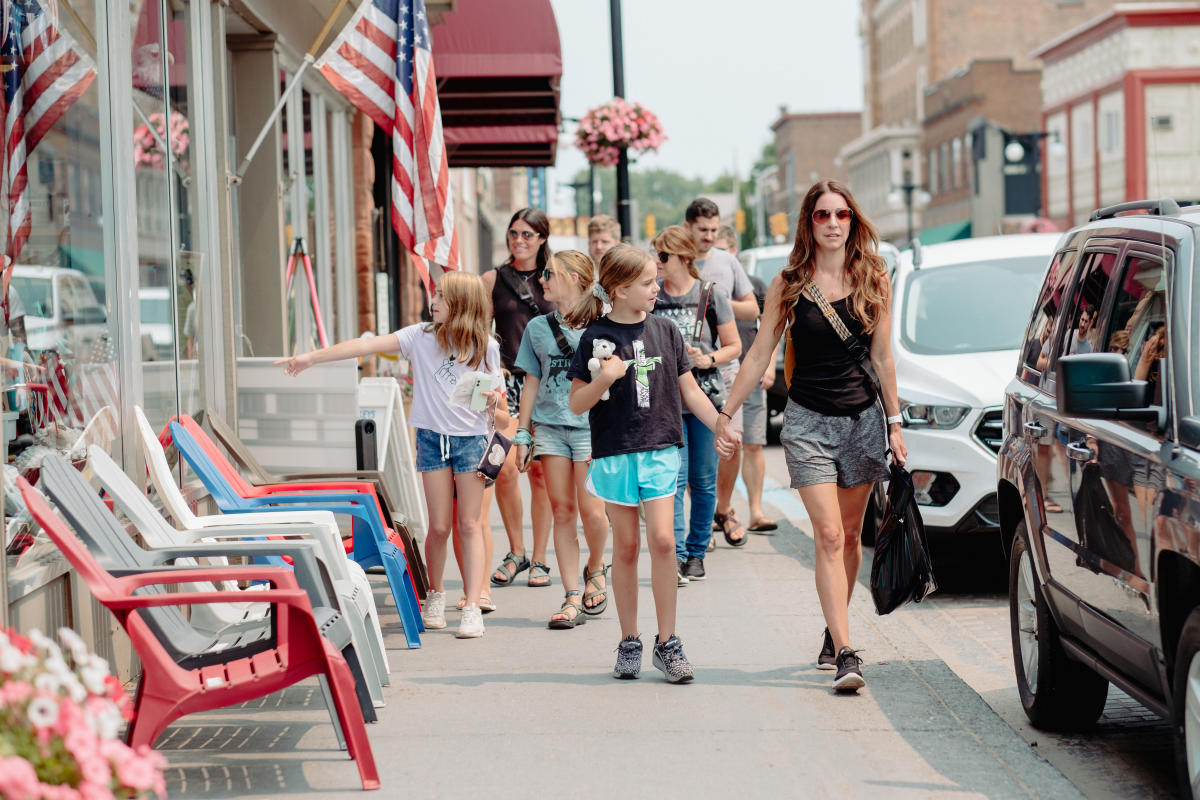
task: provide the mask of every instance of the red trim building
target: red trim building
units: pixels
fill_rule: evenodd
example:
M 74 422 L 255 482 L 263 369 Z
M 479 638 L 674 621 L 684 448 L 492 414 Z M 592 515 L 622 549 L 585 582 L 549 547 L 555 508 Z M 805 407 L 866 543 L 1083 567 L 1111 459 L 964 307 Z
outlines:
M 1161 3 L 1124 3 L 1042 46 L 1032 54 L 1042 60 L 1042 124 L 1049 137 L 1044 152 L 1043 181 L 1046 215 L 1065 227 L 1084 222 L 1095 208 L 1128 200 L 1162 196 L 1183 200 L 1200 199 L 1200 76 L 1200 2 L 1165 2 Z

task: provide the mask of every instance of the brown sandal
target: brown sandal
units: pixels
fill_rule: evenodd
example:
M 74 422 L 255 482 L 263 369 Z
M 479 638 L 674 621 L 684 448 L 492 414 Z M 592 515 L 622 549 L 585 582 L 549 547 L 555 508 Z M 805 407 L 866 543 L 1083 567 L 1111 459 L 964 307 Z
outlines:
M 723 535 L 727 543 L 733 547 L 743 547 L 746 543 L 746 534 L 744 528 L 737 519 L 734 511 L 732 509 L 728 514 L 716 513 L 713 519 L 720 524 Z M 734 539 L 733 534 L 740 532 L 740 538 Z

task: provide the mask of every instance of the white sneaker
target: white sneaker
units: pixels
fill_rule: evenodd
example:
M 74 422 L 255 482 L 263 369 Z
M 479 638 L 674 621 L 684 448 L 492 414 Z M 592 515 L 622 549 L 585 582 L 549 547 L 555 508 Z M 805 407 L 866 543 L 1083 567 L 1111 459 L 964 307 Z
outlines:
M 431 630 L 444 629 L 446 626 L 445 611 L 446 593 L 442 592 L 428 591 L 422 617 L 425 628 Z
M 462 639 L 482 637 L 485 631 L 481 609 L 476 605 L 468 605 L 463 608 L 460 624 L 456 633 L 456 638 Z

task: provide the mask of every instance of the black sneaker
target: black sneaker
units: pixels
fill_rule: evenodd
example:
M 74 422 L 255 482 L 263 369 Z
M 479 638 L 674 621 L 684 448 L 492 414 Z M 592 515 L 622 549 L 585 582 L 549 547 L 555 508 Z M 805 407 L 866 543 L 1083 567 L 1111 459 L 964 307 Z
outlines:
M 666 642 L 657 642 L 657 636 L 653 650 L 652 661 L 655 667 L 663 672 L 668 682 L 675 683 L 684 683 L 693 680 L 694 674 L 692 666 L 684 654 L 681 641 L 674 633 Z
M 686 562 L 684 574 L 689 581 L 699 581 L 706 579 L 706 573 L 703 559 L 696 556 L 690 556 Z
M 862 659 L 858 657 L 855 651 L 848 647 L 843 647 L 838 653 L 836 660 L 837 673 L 834 682 L 834 689 L 839 692 L 853 692 L 866 685 L 861 672 Z
M 687 565 L 685 560 L 681 559 L 677 561 L 677 586 L 682 587 L 687 586 L 689 582 L 687 575 Z
M 820 670 L 833 670 L 837 669 L 837 657 L 834 648 L 834 644 L 828 628 L 824 630 L 823 643 L 816 664 L 816 668 Z
M 613 672 L 614 677 L 620 679 L 633 679 L 637 678 L 641 668 L 643 647 L 640 637 L 628 636 L 620 642 L 617 649 L 617 660 Z

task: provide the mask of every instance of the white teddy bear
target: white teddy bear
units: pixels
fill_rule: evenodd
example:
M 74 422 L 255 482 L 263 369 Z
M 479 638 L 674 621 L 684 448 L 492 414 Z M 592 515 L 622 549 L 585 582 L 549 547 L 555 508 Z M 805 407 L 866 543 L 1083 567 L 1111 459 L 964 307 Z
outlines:
M 601 371 L 601 360 L 614 354 L 616 349 L 616 344 L 610 340 L 599 338 L 593 341 L 592 346 L 592 356 L 589 360 L 587 365 L 590 373 L 594 379 Z M 603 393 L 600 399 L 605 400 L 609 399 L 610 393 L 607 388 Z

